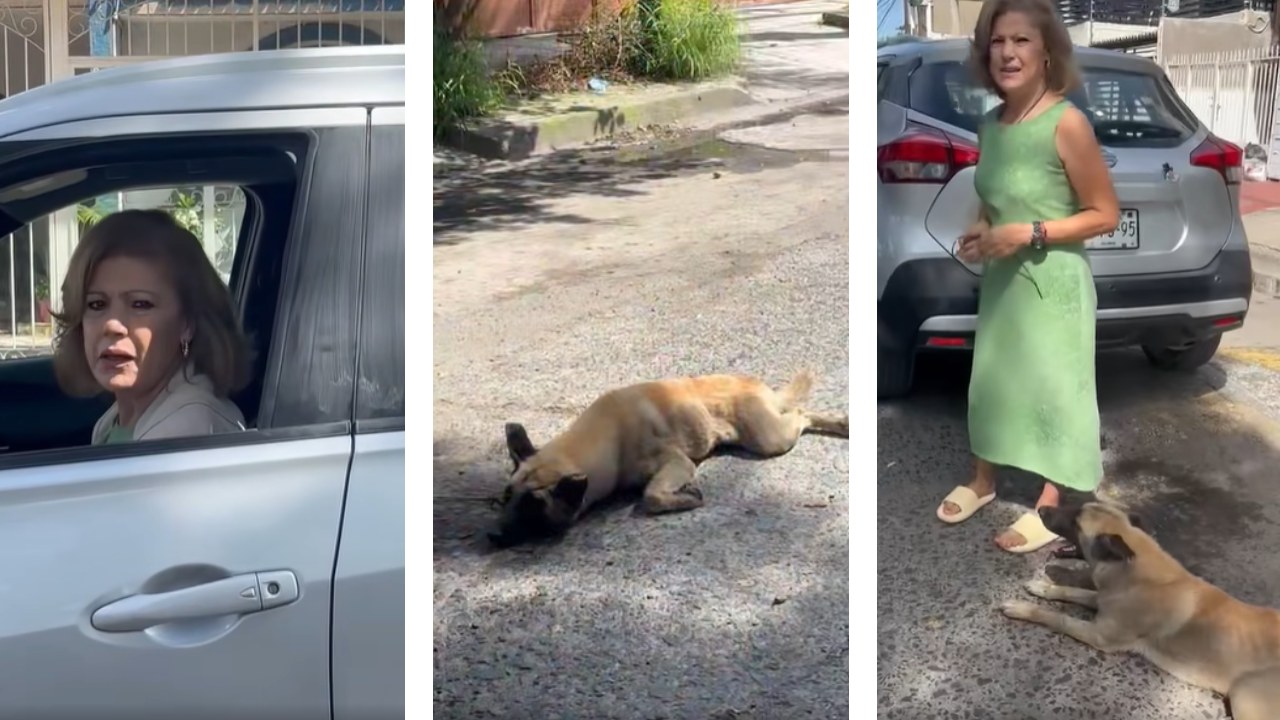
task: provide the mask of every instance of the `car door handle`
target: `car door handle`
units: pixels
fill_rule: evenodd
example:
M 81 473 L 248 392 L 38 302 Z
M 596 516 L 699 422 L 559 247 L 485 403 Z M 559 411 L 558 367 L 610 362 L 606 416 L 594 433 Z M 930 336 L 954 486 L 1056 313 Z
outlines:
M 132 595 L 112 602 L 97 609 L 91 616 L 91 624 L 97 630 L 110 633 L 137 632 L 165 624 L 211 617 L 253 613 L 293 603 L 299 596 L 299 585 L 293 571 L 278 570 L 242 574 L 203 584 L 166 592 Z

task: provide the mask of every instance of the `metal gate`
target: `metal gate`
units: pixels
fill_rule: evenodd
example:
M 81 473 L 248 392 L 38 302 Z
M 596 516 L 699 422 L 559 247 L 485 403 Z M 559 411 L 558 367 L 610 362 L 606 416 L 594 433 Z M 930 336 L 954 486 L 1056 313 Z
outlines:
M 1280 45 L 1216 53 L 1207 53 L 1167 58 L 1163 62 L 1167 75 L 1179 94 L 1206 126 L 1217 135 L 1242 147 L 1252 144 L 1269 145 L 1273 123 L 1280 72 Z
M 42 333 L 37 326 L 41 318 L 48 319 L 42 312 L 47 309 L 49 266 L 49 222 L 47 218 L 0 239 L 0 359 L 13 355 L 24 355 L 47 343 L 47 332 Z M 4 62 L 3 82 L 0 91 L 7 98 L 46 83 L 50 76 L 49 7 L 42 3 L 17 0 L 0 0 L 0 60 Z
M 281 48 L 404 43 L 404 0 L 0 0 L 0 47 L 4 78 L 0 91 L 7 97 L 47 83 L 106 68 L 169 57 L 228 52 L 260 51 Z M 50 352 L 53 331 L 52 312 L 58 308 L 58 294 L 67 261 L 79 238 L 78 209 L 73 206 L 0 239 L 0 359 Z M 193 197 L 209 198 L 199 204 L 204 217 L 194 221 L 195 226 L 216 226 L 223 216 L 236 213 L 232 195 L 224 188 L 186 188 Z M 116 208 L 127 206 L 128 192 L 102 200 L 97 207 Z M 215 201 L 223 197 L 231 198 L 224 208 Z

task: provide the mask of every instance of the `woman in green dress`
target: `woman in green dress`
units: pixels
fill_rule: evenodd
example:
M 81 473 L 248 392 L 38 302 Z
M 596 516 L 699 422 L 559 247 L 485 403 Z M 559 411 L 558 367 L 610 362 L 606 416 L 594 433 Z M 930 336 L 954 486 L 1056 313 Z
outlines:
M 940 520 L 960 523 L 996 497 L 996 466 L 1016 467 L 1043 477 L 1046 481 L 1036 507 L 1057 505 L 1063 488 L 1091 494 L 1102 477 L 1095 367 L 1096 292 L 1084 241 L 1115 230 L 1119 215 L 1114 188 L 1090 122 L 1065 97 L 1078 83 L 1069 35 L 1049 0 L 987 0 L 975 28 L 971 60 L 984 85 L 1004 101 L 988 115 L 979 130 L 980 159 L 974 182 L 982 203 L 982 217 L 957 241 L 957 254 L 963 261 L 983 263 L 967 425 L 976 468 L 969 484 L 954 489 L 936 510 Z M 1055 539 L 1035 512 L 1028 512 L 994 539 L 999 547 L 1012 552 L 1032 552 Z

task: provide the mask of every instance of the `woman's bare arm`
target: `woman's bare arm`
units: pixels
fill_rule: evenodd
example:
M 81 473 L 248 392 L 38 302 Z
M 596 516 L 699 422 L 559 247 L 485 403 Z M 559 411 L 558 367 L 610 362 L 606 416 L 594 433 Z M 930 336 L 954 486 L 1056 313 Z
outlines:
M 1066 110 L 1057 127 L 1056 146 L 1068 179 L 1079 201 L 1080 211 L 1064 219 L 1044 221 L 1046 242 L 1051 244 L 1082 242 L 1114 231 L 1119 221 L 1118 201 L 1110 175 L 1092 127 L 1085 116 L 1078 109 L 1071 107 Z

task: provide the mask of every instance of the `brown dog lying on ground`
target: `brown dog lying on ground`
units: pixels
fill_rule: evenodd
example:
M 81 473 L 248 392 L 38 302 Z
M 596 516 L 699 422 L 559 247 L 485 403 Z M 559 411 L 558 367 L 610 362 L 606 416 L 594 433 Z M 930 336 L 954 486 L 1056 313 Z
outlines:
M 1145 532 L 1135 518 L 1114 507 L 1094 501 L 1075 508 L 1041 508 L 1039 514 L 1047 528 L 1076 546 L 1089 565 L 1095 590 L 1061 586 L 1039 580 L 1028 583 L 1025 589 L 1038 598 L 1077 604 L 1098 611 L 1092 621 L 1081 620 L 1030 602 L 1017 600 L 1004 603 L 1002 610 L 1009 617 L 1041 624 L 1104 652 L 1130 651 L 1141 654 L 1157 666 L 1185 682 L 1225 695 L 1236 720 L 1274 720 L 1280 717 L 1280 611 L 1242 602 L 1186 570 Z
M 690 510 L 703 505 L 703 495 L 694 483 L 696 465 L 721 447 L 738 447 L 764 458 L 788 453 L 805 431 L 848 437 L 848 416 L 813 413 L 803 408 L 812 384 L 812 375 L 802 371 L 782 390 L 774 391 L 761 380 L 749 377 L 717 375 L 656 381 L 616 389 L 598 398 L 564 432 L 539 449 L 534 447 L 522 424 L 506 424 L 506 443 L 515 468 L 501 498 L 502 507 L 497 531 L 488 535 L 495 545 L 506 546 L 563 533 L 593 504 L 622 490 L 643 488 L 642 509 L 650 515 Z

